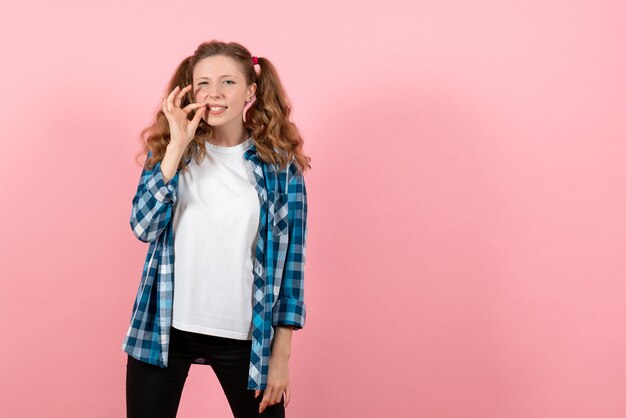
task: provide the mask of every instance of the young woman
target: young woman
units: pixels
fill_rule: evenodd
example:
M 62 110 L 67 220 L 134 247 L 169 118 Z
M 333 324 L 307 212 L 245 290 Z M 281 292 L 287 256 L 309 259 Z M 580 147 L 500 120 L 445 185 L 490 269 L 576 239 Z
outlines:
M 290 118 L 291 106 L 275 68 L 268 59 L 255 57 L 241 44 L 213 41 L 200 44 L 192 56 L 183 60 L 174 73 L 153 124 L 143 131 L 145 162 L 132 206 L 130 225 L 136 237 L 149 245 L 141 281 L 122 348 L 127 353 L 126 396 L 128 417 L 175 417 L 190 364 L 210 365 L 218 378 L 235 417 L 271 416 L 283 417 L 291 396 L 288 369 L 293 331 L 303 328 L 306 317 L 303 282 L 307 228 L 307 196 L 303 173 L 310 168 L 310 158 L 302 153 L 303 138 Z

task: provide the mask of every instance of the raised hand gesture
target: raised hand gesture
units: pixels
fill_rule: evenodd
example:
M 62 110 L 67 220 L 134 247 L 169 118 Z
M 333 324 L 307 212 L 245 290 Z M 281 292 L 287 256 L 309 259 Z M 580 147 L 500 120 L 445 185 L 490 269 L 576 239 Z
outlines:
M 180 146 L 184 150 L 193 139 L 200 120 L 207 103 L 192 103 L 182 108 L 180 107 L 183 97 L 191 87 L 191 83 L 181 90 L 178 85 L 170 93 L 167 98 L 163 98 L 162 103 L 162 110 L 166 117 L 169 123 L 170 133 L 170 144 Z M 191 121 L 187 119 L 187 115 L 194 110 L 197 111 Z

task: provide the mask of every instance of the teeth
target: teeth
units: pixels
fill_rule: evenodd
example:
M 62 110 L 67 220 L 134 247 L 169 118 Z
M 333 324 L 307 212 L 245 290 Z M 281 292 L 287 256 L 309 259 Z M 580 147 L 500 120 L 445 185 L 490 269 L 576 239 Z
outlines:
M 210 107 L 210 110 L 217 111 L 219 111 L 225 109 L 225 107 Z

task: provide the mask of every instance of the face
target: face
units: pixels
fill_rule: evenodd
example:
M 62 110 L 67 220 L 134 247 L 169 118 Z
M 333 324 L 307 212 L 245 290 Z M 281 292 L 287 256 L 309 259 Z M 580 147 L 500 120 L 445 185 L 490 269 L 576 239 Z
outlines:
M 224 128 L 234 124 L 243 123 L 243 110 L 247 104 L 246 99 L 253 97 L 256 89 L 256 83 L 247 86 L 246 81 L 237 64 L 232 58 L 220 55 L 203 58 L 195 66 L 193 70 L 193 91 L 196 102 L 206 102 L 213 106 L 226 108 L 222 109 L 212 110 L 205 108 L 202 118 L 211 126 Z

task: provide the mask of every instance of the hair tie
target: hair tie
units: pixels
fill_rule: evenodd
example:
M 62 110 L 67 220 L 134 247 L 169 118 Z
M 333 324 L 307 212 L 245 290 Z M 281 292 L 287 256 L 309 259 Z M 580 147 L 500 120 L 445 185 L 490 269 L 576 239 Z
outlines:
M 252 59 L 253 65 L 257 65 L 258 63 L 258 58 L 256 56 L 252 56 Z

